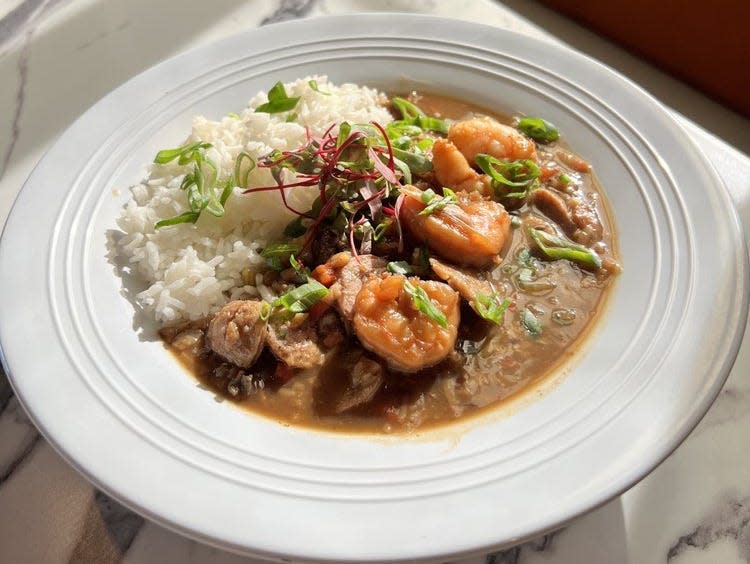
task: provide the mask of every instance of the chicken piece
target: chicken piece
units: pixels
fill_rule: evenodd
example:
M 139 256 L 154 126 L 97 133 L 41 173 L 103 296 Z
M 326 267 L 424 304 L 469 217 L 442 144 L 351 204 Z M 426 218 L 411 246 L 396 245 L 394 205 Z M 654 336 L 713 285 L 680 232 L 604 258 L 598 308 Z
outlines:
M 438 139 L 434 142 L 432 150 L 433 160 L 433 169 L 437 182 L 442 186 L 446 186 L 459 191 L 476 191 L 484 195 L 492 195 L 492 183 L 489 175 L 481 174 L 474 170 L 465 157 L 452 142 L 442 139 Z
M 249 368 L 254 364 L 261 352 L 265 343 L 267 334 L 267 323 L 261 320 L 261 313 L 262 305 L 260 301 L 252 300 L 236 300 L 228 303 L 215 315 L 209 324 L 206 334 L 206 340 L 210 349 L 226 360 L 242 368 Z
M 379 362 L 366 356 L 364 350 L 356 346 L 341 350 L 331 355 L 319 372 L 313 395 L 314 408 L 317 413 L 323 415 L 331 415 L 343 413 L 365 405 L 372 401 L 385 382 L 385 367 Z
M 457 192 L 457 204 L 450 204 L 428 215 L 419 215 L 426 206 L 421 197 L 422 192 L 412 186 L 405 186 L 401 191 L 405 195 L 400 212 L 400 218 L 413 236 L 421 242 L 426 243 L 433 252 L 455 263 L 479 267 L 484 267 L 499 261 L 499 255 L 510 235 L 510 216 L 501 204 L 484 198 L 477 192 Z
M 563 198 L 550 190 L 545 188 L 541 188 L 532 192 L 529 201 L 550 219 L 561 227 L 565 233 L 569 235 L 573 233 L 577 227 L 572 217 L 571 212 Z
M 513 160 L 526 159 L 537 160 L 536 146 L 533 141 L 511 126 L 505 125 L 489 117 L 478 117 L 454 122 L 450 127 L 447 139 L 454 144 L 470 164 L 474 165 L 477 154 L 488 154 L 499 159 Z
M 469 304 L 473 308 L 475 308 L 475 301 L 477 293 L 487 296 L 494 294 L 493 288 L 489 281 L 481 277 L 479 273 L 471 270 L 446 264 L 434 258 L 430 258 L 429 261 L 434 273 L 460 294 Z
M 405 286 L 407 278 L 401 275 L 384 275 L 380 277 L 373 277 L 364 282 L 355 302 L 353 325 L 356 334 L 363 346 L 385 360 L 391 368 L 404 372 L 415 372 L 439 363 L 451 352 L 455 344 L 460 317 L 459 295 L 445 283 L 409 278 L 409 284 L 425 292 L 432 305 L 445 316 L 446 324 L 443 328 L 438 321 L 419 310 Z
M 377 275 L 385 271 L 387 264 L 387 260 L 373 255 L 360 255 L 356 259 L 348 252 L 343 252 L 335 255 L 320 269 L 336 280 L 329 288 L 337 309 L 346 320 L 352 320 L 355 300 L 364 280 L 373 275 Z
M 321 365 L 324 360 L 324 352 L 314 324 L 310 323 L 308 318 L 301 323 L 296 325 L 287 321 L 283 323 L 271 322 L 268 327 L 267 343 L 274 356 L 291 368 L 306 369 Z

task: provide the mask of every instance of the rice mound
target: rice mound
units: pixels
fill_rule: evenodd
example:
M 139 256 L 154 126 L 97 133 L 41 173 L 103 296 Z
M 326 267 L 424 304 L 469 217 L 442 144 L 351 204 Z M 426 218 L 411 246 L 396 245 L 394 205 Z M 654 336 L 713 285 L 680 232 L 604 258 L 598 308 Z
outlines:
M 228 301 L 242 297 L 269 296 L 256 273 L 266 264 L 260 253 L 267 242 L 280 238 L 284 227 L 295 217 L 284 205 L 278 190 L 244 195 L 241 189 L 235 188 L 225 205 L 226 213 L 221 219 L 204 212 L 195 224 L 182 224 L 155 230 L 155 222 L 189 211 L 186 194 L 180 188 L 181 181 L 192 165 L 179 166 L 175 162 L 164 165 L 152 164 L 144 180 L 131 188 L 132 195 L 117 222 L 124 234 L 118 243 L 118 253 L 149 286 L 136 297 L 138 306 L 164 324 L 197 319 L 217 310 Z M 393 119 L 385 106 L 386 96 L 375 90 L 353 84 L 334 85 L 324 76 L 312 76 L 284 84 L 288 95 L 301 98 L 294 110 L 297 121 L 286 123 L 287 112 L 279 114 L 255 113 L 254 109 L 267 101 L 266 93 L 262 92 L 253 97 L 241 114 L 213 121 L 201 116 L 194 118 L 190 135 L 183 144 L 201 140 L 213 144 L 207 154 L 219 167 L 219 179 L 232 175 L 237 155 L 243 150 L 257 160 L 274 150 L 295 150 L 305 142 L 305 126 L 319 136 L 332 124 L 347 121 L 354 123 L 389 122 Z M 318 194 L 317 186 L 286 189 L 287 202 L 297 210 L 307 211 Z M 248 177 L 248 187 L 275 185 L 269 170 L 256 167 Z M 310 87 L 309 80 L 316 80 L 320 91 L 328 94 L 317 92 Z

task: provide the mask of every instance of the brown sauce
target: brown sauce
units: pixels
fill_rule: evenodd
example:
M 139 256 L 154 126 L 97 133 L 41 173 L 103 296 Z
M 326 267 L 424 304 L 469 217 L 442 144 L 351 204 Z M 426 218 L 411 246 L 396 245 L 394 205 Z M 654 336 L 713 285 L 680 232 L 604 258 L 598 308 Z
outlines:
M 532 243 L 525 229 L 514 229 L 501 263 L 487 276 L 498 291 L 514 300 L 501 327 L 483 320 L 464 303 L 461 308 L 461 322 L 454 352 L 437 365 L 410 375 L 389 370 L 380 359 L 360 347 L 353 336 L 329 353 L 322 368 L 291 372 L 281 369 L 267 349 L 251 371 L 243 371 L 221 360 L 217 355 L 207 352 L 200 326 L 187 338 L 178 338 L 170 347 L 182 364 L 204 384 L 217 394 L 250 411 L 287 424 L 348 433 L 399 432 L 438 426 L 492 409 L 515 394 L 532 389 L 575 353 L 600 316 L 612 275 L 587 271 L 565 260 L 549 261 L 529 252 Z M 554 188 L 568 198 L 586 203 L 598 216 L 602 230 L 595 243 L 606 260 L 613 264 L 615 244 L 602 190 L 592 173 L 581 174 L 571 166 L 568 149 L 557 142 L 538 146 L 539 162 L 567 175 L 571 183 Z M 475 114 L 490 115 L 507 124 L 510 119 L 454 99 L 422 93 L 410 98 L 428 114 L 457 120 Z M 357 361 L 377 371 L 376 364 L 382 369 L 383 381 L 375 388 L 366 375 L 354 384 L 350 372 Z M 550 222 L 550 218 L 528 202 L 512 212 L 526 224 Z M 540 334 L 534 334 L 530 329 L 528 315 L 542 326 Z

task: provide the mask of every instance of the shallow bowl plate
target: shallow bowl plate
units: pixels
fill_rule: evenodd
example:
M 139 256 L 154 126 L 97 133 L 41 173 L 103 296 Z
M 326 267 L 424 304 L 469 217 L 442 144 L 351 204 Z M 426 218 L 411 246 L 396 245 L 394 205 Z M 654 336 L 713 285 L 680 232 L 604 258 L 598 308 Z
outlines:
M 21 401 L 48 441 L 92 482 L 138 512 L 184 534 L 230 549 L 262 556 L 345 561 L 444 557 L 482 551 L 519 541 L 555 527 L 619 494 L 646 474 L 683 440 L 710 406 L 728 374 L 739 345 L 747 311 L 747 258 L 737 216 L 714 172 L 665 109 L 632 83 L 592 60 L 566 49 L 494 28 L 428 17 L 372 15 L 307 20 L 254 30 L 168 60 L 134 78 L 96 104 L 67 130 L 34 170 L 14 206 L 0 244 L 0 340 L 5 366 Z M 218 402 L 188 377 L 158 342 L 144 340 L 107 251 L 120 209 L 156 151 L 183 140 L 196 113 L 215 119 L 243 106 L 256 91 L 308 74 L 327 74 L 333 82 L 353 81 L 393 91 L 416 88 L 463 98 L 503 113 L 540 115 L 556 124 L 576 151 L 593 163 L 615 215 L 623 269 L 601 321 L 558 385 L 534 400 L 444 429 L 407 437 L 344 436 L 287 427 Z

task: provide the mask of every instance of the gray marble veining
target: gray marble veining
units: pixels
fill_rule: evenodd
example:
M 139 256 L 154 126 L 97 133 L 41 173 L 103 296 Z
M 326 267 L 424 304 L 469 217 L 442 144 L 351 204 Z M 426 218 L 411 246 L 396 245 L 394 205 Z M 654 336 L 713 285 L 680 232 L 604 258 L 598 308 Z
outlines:
M 693 530 L 679 538 L 670 548 L 667 555 L 667 562 L 673 561 L 680 555 L 690 548 L 705 550 L 718 540 L 729 539 L 735 542 L 740 556 L 746 562 L 750 563 L 750 497 L 739 498 L 727 498 L 723 500 L 708 514 L 702 519 L 700 524 Z
M 272 14 L 262 19 L 260 23 L 261 26 L 304 17 L 308 15 L 315 7 L 317 0 L 280 0 L 279 4 Z

